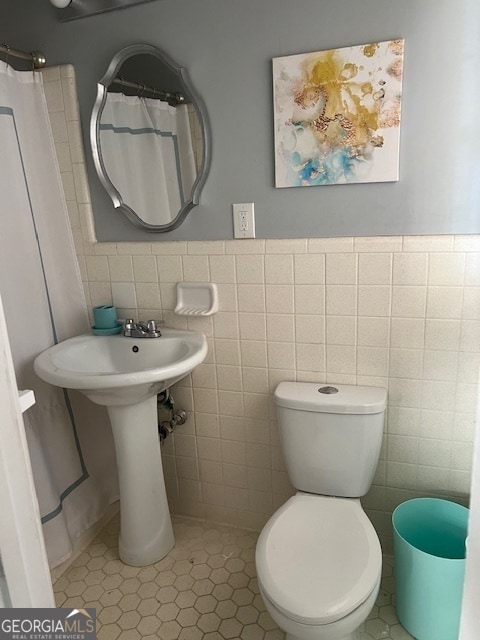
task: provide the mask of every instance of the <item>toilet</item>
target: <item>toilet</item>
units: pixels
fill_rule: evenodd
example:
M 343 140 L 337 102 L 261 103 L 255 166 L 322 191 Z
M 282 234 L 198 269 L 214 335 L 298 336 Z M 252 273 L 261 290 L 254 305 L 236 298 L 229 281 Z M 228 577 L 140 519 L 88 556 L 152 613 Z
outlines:
M 374 605 L 380 585 L 382 562 L 381 546 L 373 526 L 363 510 L 359 498 L 368 492 L 374 477 L 382 442 L 387 393 L 383 388 L 345 385 L 323 386 L 315 383 L 281 382 L 276 389 L 274 398 L 277 410 L 280 438 L 289 478 L 297 493 L 278 509 L 263 528 L 256 546 L 256 565 L 259 588 L 266 607 L 272 618 L 285 633 L 287 640 L 355 640 L 360 638 L 359 627 L 366 619 Z

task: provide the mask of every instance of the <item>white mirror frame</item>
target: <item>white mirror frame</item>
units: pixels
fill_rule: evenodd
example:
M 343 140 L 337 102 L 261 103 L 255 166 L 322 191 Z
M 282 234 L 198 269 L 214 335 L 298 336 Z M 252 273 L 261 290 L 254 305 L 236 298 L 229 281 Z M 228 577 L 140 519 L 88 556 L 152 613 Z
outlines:
M 95 169 L 100 180 L 110 197 L 115 208 L 122 212 L 135 225 L 149 232 L 158 233 L 171 231 L 181 224 L 191 209 L 199 203 L 199 197 L 207 177 L 211 155 L 210 127 L 204 102 L 193 87 L 190 80 L 186 69 L 178 65 L 157 47 L 146 44 L 135 44 L 127 47 L 119 51 L 113 58 L 106 73 L 97 85 L 97 96 L 93 109 L 90 124 L 90 140 Z M 153 225 L 142 220 L 132 208 L 124 202 L 120 193 L 111 181 L 106 170 L 100 144 L 100 120 L 106 102 L 108 86 L 117 75 L 123 63 L 128 59 L 139 54 L 150 54 L 166 65 L 181 78 L 197 111 L 204 142 L 200 168 L 189 198 L 171 222 L 163 225 Z

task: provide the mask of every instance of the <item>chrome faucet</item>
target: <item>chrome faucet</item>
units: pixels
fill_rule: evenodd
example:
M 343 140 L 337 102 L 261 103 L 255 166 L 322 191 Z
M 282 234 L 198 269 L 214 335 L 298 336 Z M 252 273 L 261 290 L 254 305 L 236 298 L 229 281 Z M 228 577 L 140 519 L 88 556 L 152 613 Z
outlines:
M 156 338 L 161 336 L 161 332 L 157 322 L 154 320 L 149 320 L 147 324 L 140 322 L 136 322 L 132 319 L 126 319 L 124 323 L 123 334 L 125 337 L 142 338 Z

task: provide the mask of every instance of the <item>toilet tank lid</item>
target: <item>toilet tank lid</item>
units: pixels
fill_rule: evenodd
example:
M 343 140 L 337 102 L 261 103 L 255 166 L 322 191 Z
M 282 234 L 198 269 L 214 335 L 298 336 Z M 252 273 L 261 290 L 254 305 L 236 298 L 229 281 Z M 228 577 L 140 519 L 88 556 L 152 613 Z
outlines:
M 277 406 L 322 413 L 361 414 L 374 414 L 381 413 L 386 409 L 387 395 L 387 390 L 379 387 L 373 387 L 302 382 L 281 382 L 277 387 L 274 394 L 274 399 Z

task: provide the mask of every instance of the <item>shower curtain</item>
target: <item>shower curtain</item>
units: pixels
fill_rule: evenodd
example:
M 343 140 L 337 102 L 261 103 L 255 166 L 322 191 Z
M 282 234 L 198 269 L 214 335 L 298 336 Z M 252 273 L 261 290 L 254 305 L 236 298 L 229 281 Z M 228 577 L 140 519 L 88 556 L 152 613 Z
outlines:
M 187 105 L 173 107 L 163 101 L 124 95 L 120 93 L 108 93 L 101 119 L 100 132 L 102 155 L 107 173 L 112 183 L 120 192 L 123 202 L 132 208 L 142 220 L 153 225 L 162 225 L 171 222 L 188 199 L 196 176 L 192 139 Z
M 0 241 L 0 290 L 3 300 L 18 389 L 34 389 L 37 404 L 24 414 L 25 427 L 50 566 L 56 566 L 69 556 L 76 538 L 102 516 L 109 503 L 116 499 L 118 494 L 112 437 L 104 409 L 90 403 L 80 395 L 45 384 L 33 373 L 33 360 L 40 352 L 59 341 L 86 331 L 88 327 L 88 318 L 48 116 L 41 73 L 16 72 L 3 62 L 0 67 Z

